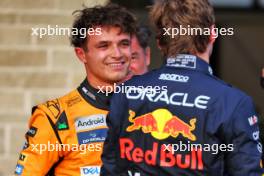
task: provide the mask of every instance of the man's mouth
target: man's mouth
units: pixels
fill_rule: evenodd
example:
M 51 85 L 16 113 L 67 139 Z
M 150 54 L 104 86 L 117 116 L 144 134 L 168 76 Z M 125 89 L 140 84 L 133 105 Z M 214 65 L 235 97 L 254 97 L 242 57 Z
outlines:
M 107 63 L 107 65 L 114 69 L 123 69 L 126 62 L 124 61 L 120 62 L 117 62 Z

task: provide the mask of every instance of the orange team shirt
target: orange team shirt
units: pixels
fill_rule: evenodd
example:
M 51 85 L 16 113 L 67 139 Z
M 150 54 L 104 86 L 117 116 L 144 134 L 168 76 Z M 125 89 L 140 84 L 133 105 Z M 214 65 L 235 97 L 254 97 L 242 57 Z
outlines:
M 80 176 L 99 175 L 101 164 L 101 156 L 103 144 L 107 134 L 106 117 L 109 97 L 100 97 L 96 90 L 92 88 L 86 80 L 85 80 L 79 88 L 60 98 L 47 102 L 36 107 L 29 122 L 29 129 L 25 136 L 26 136 L 26 141 L 20 154 L 14 175 L 25 176 L 61 175 Z

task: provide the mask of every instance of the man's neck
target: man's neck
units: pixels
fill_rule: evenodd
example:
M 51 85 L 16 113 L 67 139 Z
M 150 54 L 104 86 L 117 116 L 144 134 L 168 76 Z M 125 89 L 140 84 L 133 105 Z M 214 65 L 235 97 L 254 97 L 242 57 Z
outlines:
M 114 84 L 104 82 L 103 84 L 102 82 L 95 80 L 97 79 L 92 79 L 88 77 L 88 74 L 87 76 L 87 80 L 91 87 L 93 87 L 95 89 L 103 91 L 110 91 L 112 90 L 113 92 L 114 88 Z
M 211 53 L 212 55 L 213 48 L 213 44 L 208 44 L 207 48 L 206 48 L 205 52 L 201 53 L 196 53 L 195 55 L 202 59 L 209 64 Z
M 205 61 L 209 64 L 209 54 L 206 52 L 202 53 L 195 54 L 198 56 L 198 57 Z

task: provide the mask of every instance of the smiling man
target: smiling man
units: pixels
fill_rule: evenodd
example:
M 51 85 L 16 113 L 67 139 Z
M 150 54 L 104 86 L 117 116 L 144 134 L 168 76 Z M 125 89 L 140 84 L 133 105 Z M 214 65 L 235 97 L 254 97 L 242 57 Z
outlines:
M 122 32 L 120 27 L 106 26 L 101 27 L 101 35 L 95 36 L 90 36 L 87 44 L 84 49 L 79 47 L 75 47 L 75 51 L 79 59 L 84 63 L 86 70 L 87 74 L 87 78 L 92 86 L 96 88 L 103 86 L 111 86 L 115 83 L 118 82 L 127 75 L 129 63 L 129 57 L 131 57 L 130 42 L 130 35 Z
M 87 74 L 85 79 L 78 88 L 60 98 L 48 101 L 33 108 L 33 114 L 29 122 L 29 129 L 26 135 L 26 142 L 20 155 L 16 169 L 15 174 L 24 176 L 32 175 L 36 176 L 51 175 L 99 175 L 101 163 L 100 157 L 102 150 L 102 145 L 106 137 L 107 126 L 106 125 L 106 115 L 108 111 L 109 96 L 97 90 L 107 86 L 113 87 L 115 82 L 117 83 L 124 79 L 128 72 L 129 63 L 131 56 L 131 48 L 130 50 L 131 37 L 135 32 L 135 18 L 125 9 L 116 5 L 110 4 L 103 7 L 86 8 L 75 12 L 76 17 L 72 29 L 80 31 L 85 28 L 88 32 L 87 37 L 80 33 L 71 36 L 71 43 L 79 60 L 83 63 Z

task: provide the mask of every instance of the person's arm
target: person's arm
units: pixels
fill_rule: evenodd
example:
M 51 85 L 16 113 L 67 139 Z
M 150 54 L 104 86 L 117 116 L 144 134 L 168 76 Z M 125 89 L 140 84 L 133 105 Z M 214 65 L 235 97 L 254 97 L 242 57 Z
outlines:
M 256 115 L 253 103 L 250 97 L 245 97 L 239 104 L 233 112 L 231 120 L 227 126 L 227 131 L 230 133 L 226 134 L 228 139 L 228 144 L 233 144 L 234 150 L 226 155 L 225 165 L 227 170 L 228 175 L 233 176 L 255 176 L 264 174 L 264 170 L 262 168 L 261 164 L 262 148 L 259 136 L 260 135 L 258 123 L 259 119 Z
M 56 136 L 48 119 L 46 113 L 39 109 L 36 109 L 31 118 L 29 124 L 29 128 L 25 136 L 26 137 L 26 141 L 20 154 L 19 159 L 16 166 L 15 175 L 24 176 L 34 175 L 35 176 L 42 176 L 47 174 L 51 168 L 59 159 L 59 155 L 57 151 L 48 151 L 48 144 L 54 144 L 58 143 Z M 44 151 L 44 146 L 46 148 Z
M 112 98 L 111 100 L 110 111 L 106 118 L 108 129 L 107 137 L 104 143 L 102 158 L 103 166 L 102 164 L 100 175 L 103 176 L 116 176 L 117 174 L 117 170 L 116 165 L 118 154 L 120 153 L 119 148 L 119 138 L 121 125 L 124 118 L 127 118 L 128 114 L 128 108 L 127 103 L 124 96 L 122 98 L 122 94 L 115 94 Z

